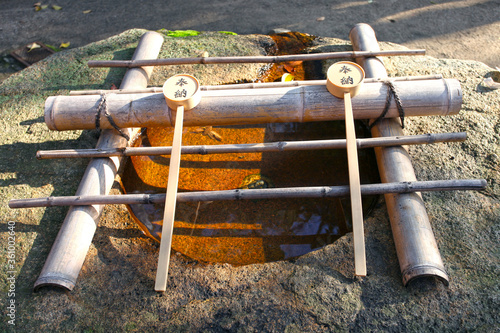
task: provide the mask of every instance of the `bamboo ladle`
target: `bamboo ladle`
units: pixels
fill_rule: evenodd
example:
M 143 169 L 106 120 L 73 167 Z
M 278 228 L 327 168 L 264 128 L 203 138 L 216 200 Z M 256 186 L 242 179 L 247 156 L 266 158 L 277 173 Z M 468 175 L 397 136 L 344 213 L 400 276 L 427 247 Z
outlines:
M 169 108 L 176 111 L 175 123 L 167 186 L 160 248 L 157 271 L 155 286 L 155 290 L 161 292 L 165 291 L 166 287 L 169 265 L 175 214 L 180 163 L 184 111 L 191 109 L 198 105 L 201 99 L 200 85 L 198 80 L 193 76 L 186 74 L 179 74 L 168 79 L 163 86 L 163 91 L 167 104 Z
M 346 141 L 348 160 L 349 182 L 352 213 L 353 234 L 355 262 L 355 274 L 358 276 L 366 276 L 366 261 L 364 237 L 363 219 L 361 193 L 357 148 L 353 114 L 352 109 L 351 97 L 354 97 L 359 91 L 365 76 L 364 69 L 355 63 L 344 61 L 333 64 L 327 71 L 327 81 L 326 85 L 329 92 L 336 97 L 344 99 L 345 112 Z

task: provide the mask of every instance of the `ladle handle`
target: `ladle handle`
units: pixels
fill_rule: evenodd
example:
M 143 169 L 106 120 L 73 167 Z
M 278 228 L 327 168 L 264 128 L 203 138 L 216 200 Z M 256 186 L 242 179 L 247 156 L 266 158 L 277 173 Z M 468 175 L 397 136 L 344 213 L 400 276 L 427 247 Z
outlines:
M 348 160 L 349 181 L 352 216 L 353 233 L 355 264 L 355 274 L 358 276 L 366 276 L 366 261 L 364 235 L 362 203 L 358 159 L 354 121 L 350 92 L 344 93 L 345 115 L 346 141 Z
M 155 286 L 155 290 L 163 293 L 166 289 L 172 241 L 175 213 L 179 174 L 182 138 L 184 111 L 184 106 L 178 106 L 177 108 L 173 140 L 170 160 L 168 180 L 166 193 L 165 206 L 160 247 Z

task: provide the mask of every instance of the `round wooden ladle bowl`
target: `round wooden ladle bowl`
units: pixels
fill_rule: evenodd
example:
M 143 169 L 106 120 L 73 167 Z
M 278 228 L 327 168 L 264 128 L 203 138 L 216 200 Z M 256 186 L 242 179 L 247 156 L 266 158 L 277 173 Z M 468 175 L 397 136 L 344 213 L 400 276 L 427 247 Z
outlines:
M 179 74 L 171 77 L 163 84 L 163 92 L 167 104 L 171 109 L 176 110 L 179 106 L 183 106 L 185 110 L 189 110 L 198 105 L 201 100 L 200 82 L 195 77 L 188 74 Z
M 358 94 L 362 83 L 365 77 L 365 73 L 362 67 L 355 63 L 346 61 L 342 61 L 334 64 L 327 70 L 327 83 L 326 85 L 329 92 L 336 97 L 343 98 L 345 93 L 350 93 L 350 97 L 353 97 Z

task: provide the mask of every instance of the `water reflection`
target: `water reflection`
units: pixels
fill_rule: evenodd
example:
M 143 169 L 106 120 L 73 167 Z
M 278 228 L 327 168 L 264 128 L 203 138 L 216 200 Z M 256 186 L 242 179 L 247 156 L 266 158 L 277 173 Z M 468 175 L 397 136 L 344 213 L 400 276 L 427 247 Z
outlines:
M 225 201 L 177 203 L 173 242 L 173 249 L 195 259 L 212 262 L 227 262 L 233 264 L 245 264 L 280 260 L 299 256 L 331 243 L 351 230 L 349 198 L 302 198 L 298 199 L 265 199 L 241 201 Z M 179 191 L 200 191 L 233 189 L 245 187 L 279 187 L 344 185 L 348 183 L 346 150 L 313 150 L 241 154 L 183 155 L 181 162 Z M 323 122 L 319 123 L 297 123 L 239 126 L 213 127 L 223 138 L 223 143 L 241 143 L 307 140 L 344 137 L 344 122 Z M 127 193 L 164 193 L 167 181 L 169 160 L 168 156 L 151 157 L 137 156 L 130 159 L 125 168 L 122 185 Z M 130 210 L 145 233 L 159 241 L 161 234 L 161 227 L 164 207 L 160 204 L 148 205 L 131 205 Z M 361 167 L 361 179 L 363 183 L 379 182 L 373 150 L 361 150 L 359 157 Z M 173 130 L 169 128 L 147 129 L 136 145 L 170 145 Z M 188 128 L 183 133 L 183 145 L 218 144 L 211 139 Z M 367 136 L 367 130 L 361 123 L 357 123 L 358 137 Z M 363 199 L 365 215 L 375 198 Z

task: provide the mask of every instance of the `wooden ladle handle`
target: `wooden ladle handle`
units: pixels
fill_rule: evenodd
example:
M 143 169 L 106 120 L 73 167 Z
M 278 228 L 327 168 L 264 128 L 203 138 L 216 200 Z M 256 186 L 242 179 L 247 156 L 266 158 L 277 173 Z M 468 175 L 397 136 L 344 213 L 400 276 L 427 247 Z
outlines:
M 355 263 L 355 274 L 358 276 L 366 276 L 366 260 L 364 236 L 363 217 L 359 168 L 354 121 L 351 98 L 358 93 L 365 76 L 364 70 L 357 64 L 350 62 L 337 62 L 328 69 L 327 76 L 327 88 L 330 93 L 336 97 L 344 99 L 345 113 L 346 141 L 348 160 L 349 181 L 352 217 L 354 247 Z
M 345 113 L 346 141 L 348 160 L 349 181 L 350 189 L 351 208 L 353 231 L 355 263 L 355 274 L 358 276 L 366 276 L 366 260 L 364 234 L 363 217 L 363 211 L 361 193 L 359 169 L 355 130 L 351 99 L 350 93 L 344 93 Z
M 176 113 L 174 130 L 174 134 L 170 159 L 169 172 L 166 193 L 165 206 L 159 255 L 155 285 L 155 290 L 163 293 L 166 289 L 173 233 L 180 166 L 181 148 L 183 127 L 184 109 L 189 110 L 195 107 L 201 101 L 200 85 L 198 80 L 193 76 L 186 74 L 180 74 L 169 78 L 165 83 L 163 87 L 163 92 L 168 106 L 172 109 L 176 109 Z

